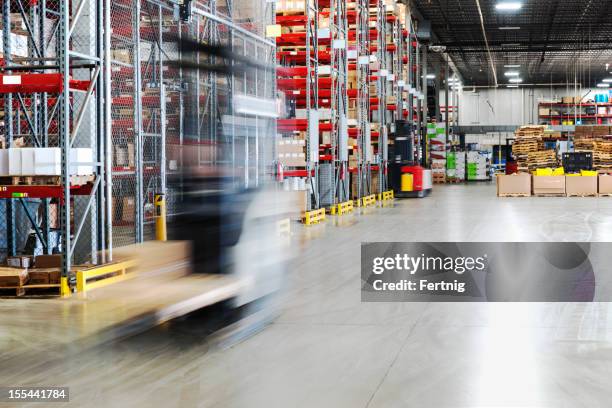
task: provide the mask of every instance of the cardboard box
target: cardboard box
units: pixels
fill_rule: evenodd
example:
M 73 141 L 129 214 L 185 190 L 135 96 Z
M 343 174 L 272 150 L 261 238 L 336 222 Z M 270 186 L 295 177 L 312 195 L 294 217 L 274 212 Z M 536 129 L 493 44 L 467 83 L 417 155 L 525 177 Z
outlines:
M 532 181 L 533 190 L 533 194 L 538 195 L 552 194 L 557 195 L 565 195 L 566 191 L 565 188 L 566 180 L 566 176 L 533 176 Z
M 114 160 L 115 166 L 120 167 L 124 167 L 135 168 L 135 152 L 133 143 L 129 143 L 126 145 L 114 145 Z
M 126 146 L 116 145 L 114 147 L 113 145 L 114 155 L 114 166 L 117 167 L 127 167 L 128 165 L 128 152 Z
M 9 158 L 8 149 L 0 149 L 0 176 L 4 177 L 5 176 L 9 176 Z
M 7 264 L 9 267 L 20 268 L 25 268 L 25 269 L 29 268 L 33 266 L 33 260 L 31 256 L 17 256 L 13 257 L 8 257 L 7 260 Z
M 14 268 L 0 267 L 0 287 L 6 287 L 23 286 L 27 282 L 28 278 L 28 273 L 27 269 L 19 268 Z
M 612 196 L 612 176 L 608 175 L 600 175 L 598 179 L 598 193 L 601 194 L 611 194 Z
M 131 50 L 127 49 L 113 49 L 112 51 L 111 49 L 112 59 L 115 61 L 130 65 L 132 64 L 132 54 Z
M 125 197 L 123 198 L 122 215 L 122 220 L 125 221 L 135 221 L 135 199 L 132 197 Z
M 293 153 L 305 153 L 305 139 L 302 137 L 290 137 L 288 138 L 282 138 L 278 140 L 277 146 L 277 150 L 279 154 Z
M 587 125 L 580 125 L 575 127 L 575 133 L 576 137 L 582 136 L 584 137 L 588 137 L 592 136 L 593 132 L 593 126 Z
M 93 174 L 94 170 L 92 165 L 94 160 L 93 155 L 93 150 L 90 148 L 73 148 L 70 152 L 71 167 L 70 171 L 72 175 L 84 176 Z
M 29 283 L 32 284 L 49 284 L 49 275 L 48 271 L 42 270 L 38 270 L 34 269 L 30 271 L 29 270 L 28 276 L 29 274 Z
M 60 268 L 45 268 L 41 269 L 39 268 L 28 270 L 28 275 L 29 277 L 28 282 L 31 284 L 59 284 L 60 282 L 61 272 Z
M 278 156 L 279 161 L 282 165 L 290 167 L 304 167 L 306 164 L 306 157 L 304 152 L 300 153 L 294 152 L 296 153 L 279 153 Z
M 34 151 L 34 165 L 35 163 L 34 174 L 36 175 L 53 176 L 57 176 L 61 175 L 61 152 L 60 148 L 36 148 Z
M 598 177 L 594 176 L 566 176 L 566 196 L 592 196 L 597 195 L 598 189 Z
M 497 175 L 497 195 L 500 196 L 516 194 L 531 196 L 532 186 L 532 179 L 531 175 L 523 173 L 518 174 L 508 175 Z
M 540 108 L 539 111 L 539 116 L 549 116 L 551 113 L 549 108 Z
M 8 148 L 8 175 L 13 176 L 18 176 L 22 175 L 21 168 L 21 148 Z
M 60 268 L 61 266 L 63 256 L 60 254 L 54 254 L 50 255 L 40 255 L 35 257 L 34 264 L 37 269 L 44 268 L 42 269 L 51 268 Z
M 181 264 L 185 264 L 192 259 L 192 246 L 190 242 L 184 241 L 170 241 L 166 242 L 156 241 L 148 241 L 144 243 L 113 248 L 113 257 L 114 261 L 118 261 L 133 260 L 137 261 L 136 270 L 150 272 L 162 268 L 167 268 L 171 265 Z M 180 266 L 171 269 L 182 275 L 189 272 L 188 267 Z
M 598 126 L 593 126 L 593 136 L 603 136 L 610 135 L 610 127 L 605 125 L 596 125 Z
M 50 228 L 52 229 L 56 229 L 60 228 L 60 215 L 59 204 L 55 203 L 50 203 L 49 206 L 49 215 L 48 213 Z M 39 219 L 43 220 L 42 219 L 44 212 L 44 207 L 45 206 L 41 205 L 38 210 Z

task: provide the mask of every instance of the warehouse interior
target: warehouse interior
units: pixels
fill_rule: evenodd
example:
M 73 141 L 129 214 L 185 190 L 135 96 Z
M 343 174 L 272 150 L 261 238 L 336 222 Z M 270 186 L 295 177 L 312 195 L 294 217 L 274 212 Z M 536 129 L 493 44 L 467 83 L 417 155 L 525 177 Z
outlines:
M 22 407 L 59 401 L 58 406 L 107 407 L 606 407 L 612 399 L 612 314 L 605 244 L 612 240 L 612 12 L 607 1 L 544 0 L 0 0 L 0 358 L 0 402 Z M 543 283 L 547 290 L 529 291 L 507 280 L 508 292 L 498 292 L 489 280 L 480 294 L 449 297 L 423 291 L 413 297 L 370 297 L 369 248 L 380 248 L 378 256 L 387 256 L 402 245 L 444 253 L 445 243 L 461 248 L 506 248 L 505 268 L 527 276 L 534 246 L 553 245 L 556 256 L 596 270 L 563 282 L 575 290 L 555 292 L 558 282 Z

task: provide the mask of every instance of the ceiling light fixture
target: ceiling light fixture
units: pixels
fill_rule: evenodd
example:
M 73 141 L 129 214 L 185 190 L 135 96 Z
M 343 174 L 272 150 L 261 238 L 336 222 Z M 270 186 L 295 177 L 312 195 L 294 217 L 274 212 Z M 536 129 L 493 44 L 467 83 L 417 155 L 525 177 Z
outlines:
M 610 87 L 610 83 L 600 83 L 596 85 L 598 86 L 596 87 L 601 88 L 608 88 Z
M 513 78 L 509 79 L 509 82 L 512 83 L 522 83 L 523 81 L 523 79 L 519 78 Z
M 505 68 L 519 68 L 522 66 L 520 65 L 517 64 L 513 65 L 504 65 Z
M 521 74 L 517 71 L 507 71 L 506 73 L 505 71 L 505 76 L 508 77 L 519 77 L 520 75 Z
M 520 2 L 501 2 L 495 5 L 496 9 L 502 11 L 516 11 L 521 9 L 522 7 L 522 3 Z
M 434 74 L 429 74 L 425 77 L 428 79 L 435 79 L 436 77 L 436 75 Z
M 612 78 L 606 78 L 602 80 L 602 83 L 612 83 Z
M 519 85 L 508 85 L 507 88 L 519 88 Z
M 499 27 L 499 30 L 519 30 L 522 28 L 518 26 L 502 26 L 504 27 Z

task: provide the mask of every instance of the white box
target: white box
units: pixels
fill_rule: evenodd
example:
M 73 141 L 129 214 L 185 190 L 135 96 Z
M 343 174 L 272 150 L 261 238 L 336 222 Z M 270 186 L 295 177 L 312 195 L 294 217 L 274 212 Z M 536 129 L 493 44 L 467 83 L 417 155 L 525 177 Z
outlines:
M 320 108 L 322 109 L 319 109 L 319 119 L 322 120 L 331 120 L 332 116 L 331 109 L 324 108 Z
M 18 176 L 22 175 L 21 168 L 22 170 L 21 163 L 21 152 L 22 148 L 9 148 L 8 153 L 9 171 L 8 169 L 9 176 Z
M 61 175 L 61 152 L 60 148 L 38 148 L 34 150 L 35 171 L 35 175 L 57 176 Z
M 94 173 L 92 164 L 85 164 L 88 163 L 93 163 L 93 150 L 90 148 L 73 148 L 71 150 L 70 159 L 71 163 L 70 170 L 71 175 L 90 175 Z
M 0 149 L 0 176 L 9 176 L 9 158 L 8 149 Z
M 35 175 L 35 148 L 28 147 L 20 148 L 21 152 L 21 174 L 25 176 L 30 176 Z

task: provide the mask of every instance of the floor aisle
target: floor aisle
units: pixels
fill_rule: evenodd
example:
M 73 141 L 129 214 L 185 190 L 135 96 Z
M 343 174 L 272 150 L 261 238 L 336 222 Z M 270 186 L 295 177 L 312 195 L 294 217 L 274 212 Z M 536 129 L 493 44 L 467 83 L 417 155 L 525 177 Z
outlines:
M 612 396 L 612 308 L 609 303 L 581 304 L 486 304 L 414 303 L 367 304 L 360 302 L 359 254 L 361 241 L 612 241 L 612 199 L 570 198 L 496 199 L 494 185 L 478 184 L 437 187 L 434 196 L 420 200 L 397 201 L 394 207 L 368 209 L 369 215 L 349 215 L 334 226 L 332 222 L 307 229 L 297 225 L 297 234 L 312 237 L 306 241 L 305 251 L 296 259 L 289 272 L 282 313 L 275 322 L 260 333 L 228 349 L 210 351 L 206 344 L 181 344 L 176 333 L 143 336 L 43 373 L 70 384 L 78 406 L 135 406 L 261 407 L 372 407 L 609 407 Z M 86 395 L 78 390 L 93 389 L 97 391 Z
M 612 310 L 609 304 L 367 304 L 359 302 L 359 244 L 365 241 L 612 241 L 612 199 L 560 198 L 498 199 L 493 185 L 439 186 L 431 197 L 421 200 L 398 201 L 394 208 L 372 210 L 372 214 L 342 221 L 346 227 L 325 225 L 323 237 L 309 241 L 307 252 L 298 259 L 291 273 L 285 309 L 275 323 L 258 336 L 213 358 L 205 369 L 205 378 L 216 377 L 215 383 L 207 387 L 213 406 L 394 407 L 605 407 L 612 398 Z M 216 394 L 223 383 L 224 395 Z

